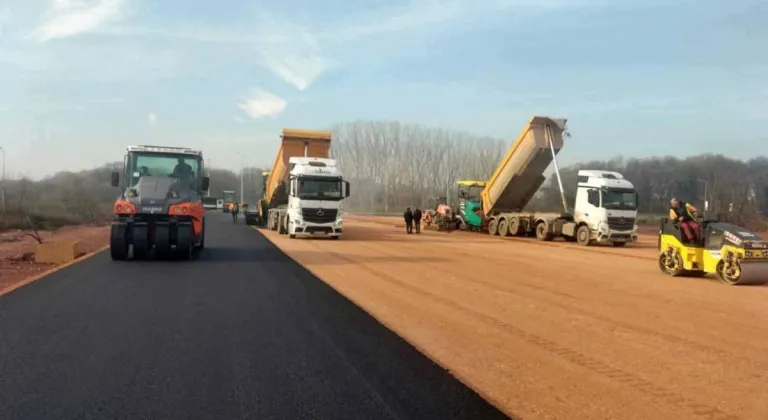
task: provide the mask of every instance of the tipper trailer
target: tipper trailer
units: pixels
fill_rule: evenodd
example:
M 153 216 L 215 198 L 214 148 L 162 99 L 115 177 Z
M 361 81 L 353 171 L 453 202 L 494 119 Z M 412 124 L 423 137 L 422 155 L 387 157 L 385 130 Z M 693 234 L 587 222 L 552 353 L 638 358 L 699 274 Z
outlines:
M 264 174 L 264 187 L 262 199 L 258 203 L 258 215 L 250 219 L 256 219 L 270 230 L 275 230 L 292 238 L 299 236 L 321 236 L 338 239 L 343 233 L 342 200 L 350 195 L 350 183 L 343 179 L 342 172 L 335 160 L 329 158 L 332 135 L 330 131 L 323 131 L 296 129 L 282 129 L 281 144 L 270 172 Z
M 548 241 L 558 237 L 584 245 L 596 243 L 610 243 L 614 246 L 622 246 L 637 239 L 637 195 L 633 185 L 619 173 L 599 170 L 582 170 L 578 172 L 577 193 L 573 211 L 569 211 L 555 157 L 564 144 L 563 136 L 567 120 L 535 116 L 530 119 L 488 181 L 461 181 L 458 185 L 459 192 L 458 223 L 460 228 L 471 230 L 487 230 L 490 235 L 511 236 L 536 236 L 539 240 Z M 564 213 L 526 212 L 525 208 L 546 179 L 544 172 L 553 162 L 564 209 Z

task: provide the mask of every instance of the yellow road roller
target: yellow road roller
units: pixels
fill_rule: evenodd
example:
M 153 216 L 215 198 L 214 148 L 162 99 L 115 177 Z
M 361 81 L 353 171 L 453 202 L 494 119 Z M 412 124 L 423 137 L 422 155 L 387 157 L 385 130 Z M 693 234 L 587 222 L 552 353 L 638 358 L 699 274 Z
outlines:
M 723 282 L 730 285 L 760 285 L 768 283 L 768 242 L 756 234 L 736 225 L 715 220 L 700 221 L 701 241 L 688 241 L 677 223 L 664 218 L 661 223 L 658 242 L 659 252 L 659 268 L 666 274 L 677 277 L 702 277 L 713 273 Z

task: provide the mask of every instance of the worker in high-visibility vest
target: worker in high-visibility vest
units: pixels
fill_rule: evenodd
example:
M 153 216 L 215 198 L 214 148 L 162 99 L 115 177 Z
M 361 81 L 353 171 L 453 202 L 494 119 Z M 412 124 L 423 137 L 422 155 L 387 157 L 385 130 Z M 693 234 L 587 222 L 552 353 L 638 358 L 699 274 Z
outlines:
M 237 222 L 237 218 L 239 211 L 239 207 L 238 203 L 234 202 L 233 202 L 230 209 L 231 213 L 232 213 L 233 221 L 235 223 Z

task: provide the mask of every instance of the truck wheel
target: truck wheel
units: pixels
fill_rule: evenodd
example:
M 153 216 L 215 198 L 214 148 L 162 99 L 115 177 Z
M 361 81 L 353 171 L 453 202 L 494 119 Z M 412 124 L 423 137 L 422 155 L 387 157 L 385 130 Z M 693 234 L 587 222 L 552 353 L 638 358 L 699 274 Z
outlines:
M 520 233 L 520 223 L 518 218 L 514 217 L 509 219 L 508 220 L 508 228 L 509 236 L 518 236 Z
M 491 236 L 496 236 L 498 233 L 498 220 L 496 219 L 492 219 L 489 223 L 488 229 Z
M 509 236 L 508 223 L 506 220 L 501 220 L 498 225 L 498 232 L 501 237 L 505 237 Z
M 111 226 L 110 243 L 110 252 L 112 260 L 126 260 L 128 256 L 128 243 L 126 233 L 126 224 L 114 224 Z
M 576 235 L 578 244 L 584 246 L 589 246 L 591 242 L 591 231 L 587 225 L 583 225 L 578 228 Z
M 541 222 L 536 225 L 536 236 L 538 240 L 543 241 L 550 241 L 554 239 L 554 235 L 551 233 L 547 232 L 547 227 L 546 223 L 542 222 Z

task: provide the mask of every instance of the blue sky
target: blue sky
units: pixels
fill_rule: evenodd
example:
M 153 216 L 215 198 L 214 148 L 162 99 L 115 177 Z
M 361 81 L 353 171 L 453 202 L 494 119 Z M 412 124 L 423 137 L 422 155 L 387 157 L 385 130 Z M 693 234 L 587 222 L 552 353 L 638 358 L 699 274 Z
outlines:
M 445 127 L 512 140 L 526 120 L 533 114 L 566 117 L 573 136 L 560 154 L 564 163 L 593 158 L 712 152 L 743 158 L 766 152 L 768 112 L 768 24 L 768 5 L 765 1 L 653 0 L 469 0 L 253 1 L 151 0 L 0 0 L 0 144 L 7 152 L 9 174 L 38 177 L 63 169 L 81 169 L 120 159 L 127 144 L 183 145 L 203 149 L 213 166 L 268 165 L 273 159 L 281 127 L 325 128 L 337 122 L 362 119 L 395 120 Z

